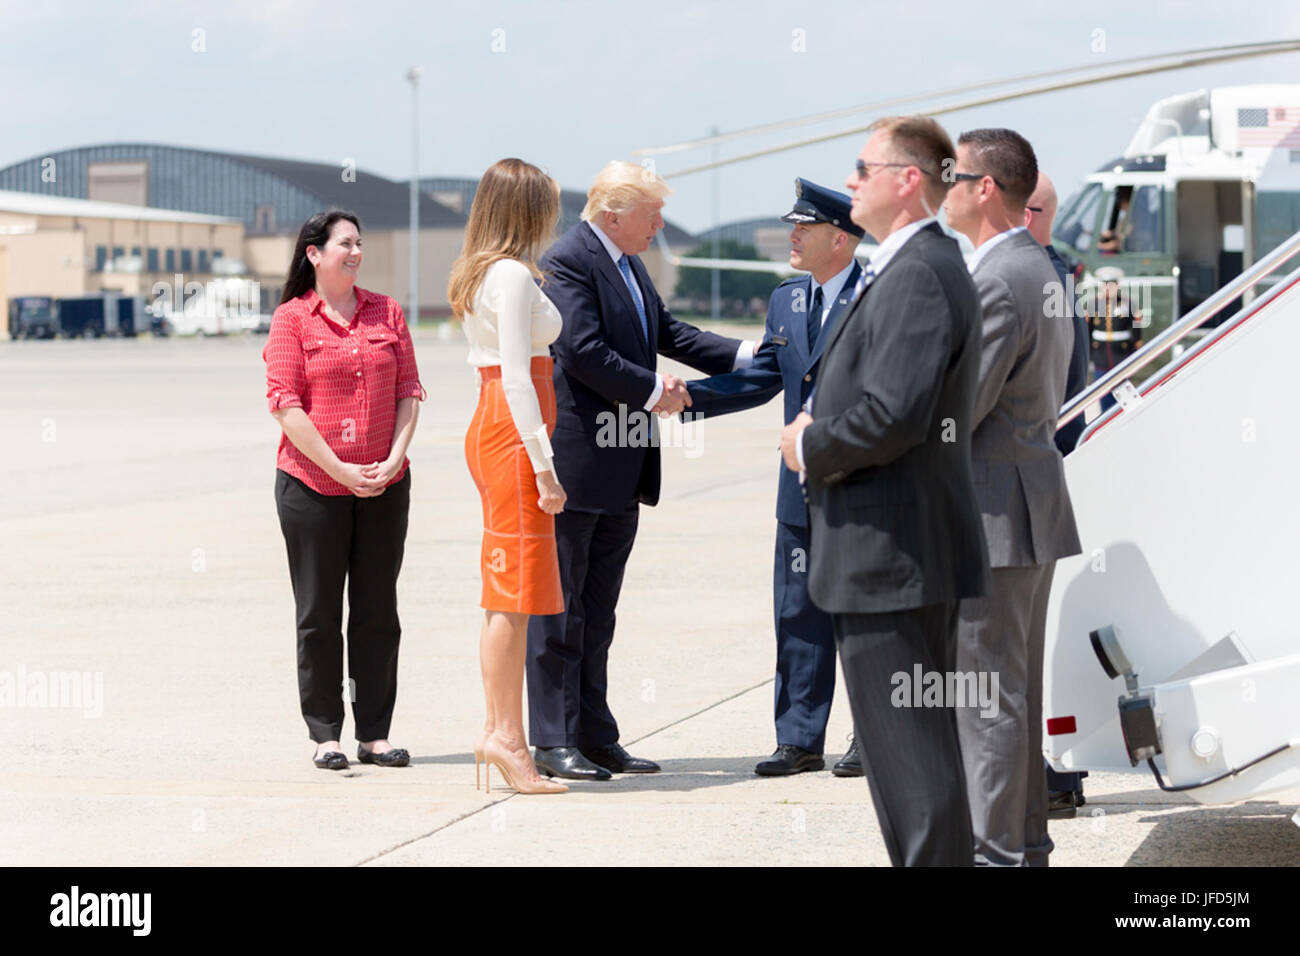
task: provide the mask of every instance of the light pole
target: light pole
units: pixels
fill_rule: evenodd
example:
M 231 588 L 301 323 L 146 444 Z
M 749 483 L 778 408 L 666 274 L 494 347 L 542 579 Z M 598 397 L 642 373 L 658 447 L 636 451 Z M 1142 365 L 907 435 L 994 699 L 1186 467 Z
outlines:
M 720 255 L 720 242 L 719 229 L 720 225 L 719 200 L 719 189 L 718 168 L 713 169 L 712 194 L 713 233 L 712 246 L 712 256 L 716 261 Z M 721 306 L 720 283 L 720 272 L 715 262 L 711 275 L 711 317 L 715 322 L 720 318 Z M 713 146 L 713 159 L 716 163 L 718 149 L 716 141 Z M 712 129 L 712 134 L 715 138 L 719 133 L 719 128 L 715 125 Z
M 412 163 L 410 189 L 410 296 L 407 314 L 408 326 L 418 326 L 419 316 L 419 152 L 418 87 L 419 79 L 423 71 L 422 67 L 413 66 L 407 70 L 406 77 L 412 88 Z

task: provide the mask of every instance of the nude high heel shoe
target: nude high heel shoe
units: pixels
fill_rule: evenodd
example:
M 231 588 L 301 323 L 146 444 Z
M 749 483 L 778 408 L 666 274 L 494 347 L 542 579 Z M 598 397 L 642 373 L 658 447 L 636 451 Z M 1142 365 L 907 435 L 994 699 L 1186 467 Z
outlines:
M 551 794 L 567 792 L 568 786 L 550 780 L 540 779 L 535 782 L 529 782 L 527 778 L 527 763 L 531 763 L 531 758 L 526 754 L 522 760 L 516 755 L 489 738 L 485 742 L 483 748 L 483 758 L 486 765 L 486 792 L 490 793 L 490 783 L 491 767 L 495 765 L 509 787 L 521 794 Z

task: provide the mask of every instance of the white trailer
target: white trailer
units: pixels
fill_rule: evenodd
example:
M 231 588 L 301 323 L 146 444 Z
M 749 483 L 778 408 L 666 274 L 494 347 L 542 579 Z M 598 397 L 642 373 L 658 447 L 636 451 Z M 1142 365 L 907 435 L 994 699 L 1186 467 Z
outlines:
M 260 284 L 252 279 L 233 277 L 218 277 L 203 283 L 193 282 L 185 287 L 182 308 L 176 309 L 173 301 L 164 296 L 157 300 L 161 314 L 174 334 L 209 336 L 269 330 L 270 317 L 260 310 Z

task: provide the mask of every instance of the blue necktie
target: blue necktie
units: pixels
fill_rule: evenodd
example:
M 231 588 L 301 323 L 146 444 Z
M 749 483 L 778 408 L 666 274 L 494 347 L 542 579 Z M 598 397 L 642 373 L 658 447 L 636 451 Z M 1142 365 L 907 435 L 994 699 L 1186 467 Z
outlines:
M 811 306 L 807 318 L 807 335 L 810 352 L 816 347 L 818 335 L 821 328 L 823 311 L 822 287 L 818 286 L 813 294 Z
M 622 255 L 618 262 L 619 269 L 633 299 L 639 317 L 644 338 L 648 346 L 649 342 L 648 326 L 644 302 L 640 291 L 632 275 L 627 255 Z

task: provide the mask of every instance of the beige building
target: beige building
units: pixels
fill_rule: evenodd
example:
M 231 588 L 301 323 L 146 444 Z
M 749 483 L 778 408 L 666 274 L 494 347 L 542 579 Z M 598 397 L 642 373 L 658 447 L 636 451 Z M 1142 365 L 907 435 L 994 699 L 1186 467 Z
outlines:
M 244 242 L 244 223 L 229 218 L 129 205 L 0 190 L 0 315 L 8 316 L 8 299 L 20 296 L 68 297 L 107 289 L 150 297 L 156 282 L 173 283 L 176 272 L 182 272 L 188 281 L 207 281 L 225 261 L 239 268 Z
M 133 212 L 79 220 L 78 229 L 87 235 L 55 250 L 30 248 L 29 260 L 39 260 L 23 289 L 32 294 L 61 295 L 107 288 L 148 293 L 155 275 L 202 282 L 215 275 L 241 275 L 259 282 L 262 311 L 270 313 L 278 302 L 299 227 L 313 214 L 333 208 L 349 209 L 361 220 L 365 252 L 361 281 L 366 288 L 395 297 L 405 308 L 409 301 L 409 185 L 359 170 L 350 159 L 337 164 L 305 162 L 153 144 L 113 143 L 53 152 L 0 169 L 0 188 L 36 199 L 110 203 Z M 427 316 L 447 313 L 446 278 L 463 240 L 464 217 L 426 195 L 420 195 L 420 313 Z M 68 257 L 81 261 L 79 269 L 59 265 Z M 66 270 L 57 282 L 50 273 Z M 55 231 L 42 223 L 41 232 Z

